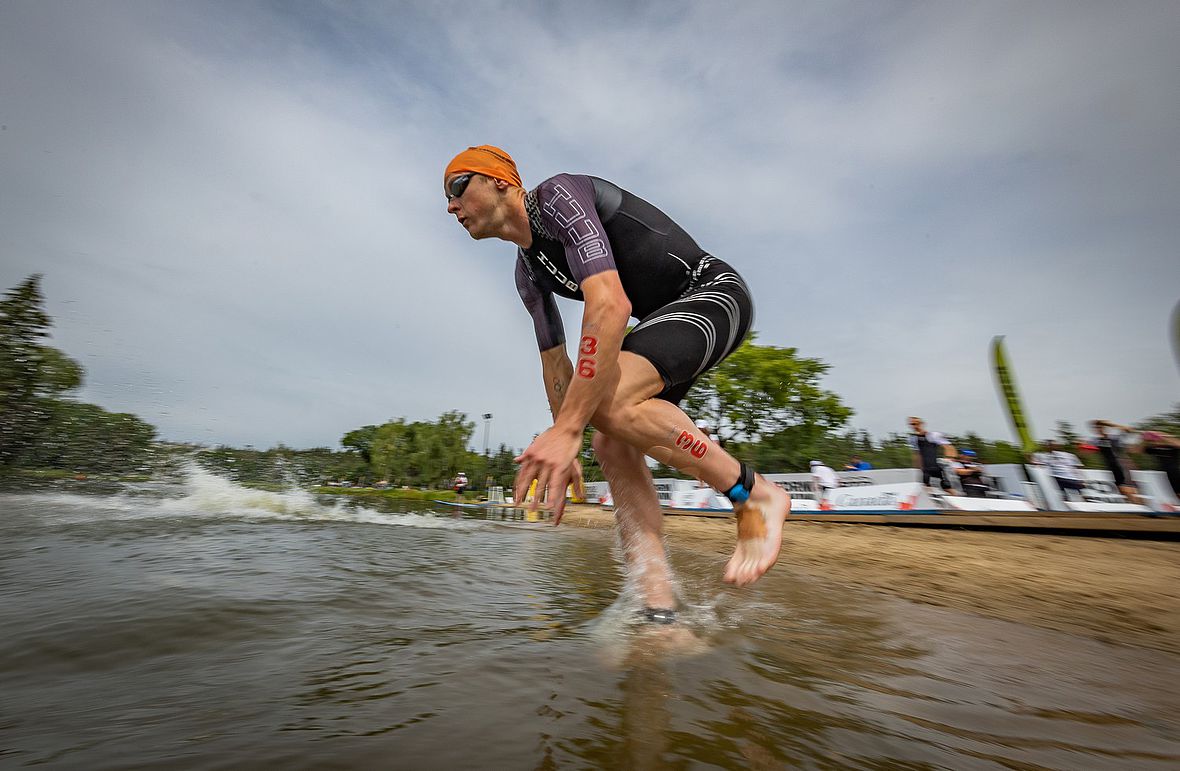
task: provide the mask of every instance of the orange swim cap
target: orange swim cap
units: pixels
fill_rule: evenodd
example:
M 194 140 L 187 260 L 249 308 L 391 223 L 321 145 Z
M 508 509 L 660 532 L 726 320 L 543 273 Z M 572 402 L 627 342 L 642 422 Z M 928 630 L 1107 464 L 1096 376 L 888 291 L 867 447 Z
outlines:
M 523 187 L 515 162 L 505 151 L 490 145 L 483 145 L 476 147 L 471 147 L 455 156 L 447 166 L 444 175 L 444 182 L 454 174 L 472 172 L 502 180 L 518 187 Z

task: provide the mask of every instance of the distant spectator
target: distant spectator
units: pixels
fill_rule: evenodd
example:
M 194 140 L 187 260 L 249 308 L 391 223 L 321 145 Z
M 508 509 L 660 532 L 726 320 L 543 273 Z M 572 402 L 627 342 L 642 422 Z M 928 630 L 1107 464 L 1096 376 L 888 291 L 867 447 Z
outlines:
M 1111 421 L 1098 419 L 1093 421 L 1091 425 L 1097 435 L 1093 443 L 1098 449 L 1108 469 L 1114 477 L 1116 487 L 1131 503 L 1142 504 L 1142 499 L 1139 495 L 1136 483 L 1131 478 L 1131 470 L 1133 466 L 1126 454 L 1125 445 L 1127 438 L 1134 433 L 1134 429 Z
M 983 475 L 983 468 L 978 462 L 976 453 L 969 449 L 965 449 L 960 452 L 958 459 L 953 467 L 966 496 L 978 498 L 986 497 L 986 493 L 990 488 Z
M 844 470 L 861 471 L 871 470 L 873 468 L 871 463 L 863 460 L 857 455 L 853 455 L 848 463 L 844 465 Z
M 455 478 L 453 484 L 453 489 L 459 497 L 463 496 L 469 484 L 467 476 L 464 472 L 460 472 Z
M 834 470 L 818 460 L 811 460 L 810 465 L 812 488 L 816 495 L 818 501 L 824 500 L 828 492 L 835 489 L 839 486 L 839 480 Z
M 1082 464 L 1076 455 L 1060 449 L 1054 441 L 1048 439 L 1044 444 L 1044 451 L 1033 455 L 1030 460 L 1035 464 L 1046 466 L 1056 482 L 1066 501 L 1071 500 L 1070 491 L 1076 493 L 1081 500 L 1085 500 L 1082 492 L 1085 488 L 1084 478 L 1081 472 Z
M 920 470 L 922 484 L 934 487 L 931 480 L 936 480 L 944 492 L 950 494 L 955 491 L 944 473 L 940 459 L 953 459 L 957 454 L 954 447 L 942 433 L 926 430 L 924 421 L 917 417 L 911 417 L 907 420 L 912 431 L 907 438 L 913 454 L 913 465 Z
M 1175 495 L 1180 499 L 1180 439 L 1168 434 L 1160 432 L 1144 431 L 1142 435 L 1143 445 L 1143 452 L 1151 456 L 1155 462 L 1159 470 L 1164 472 Z

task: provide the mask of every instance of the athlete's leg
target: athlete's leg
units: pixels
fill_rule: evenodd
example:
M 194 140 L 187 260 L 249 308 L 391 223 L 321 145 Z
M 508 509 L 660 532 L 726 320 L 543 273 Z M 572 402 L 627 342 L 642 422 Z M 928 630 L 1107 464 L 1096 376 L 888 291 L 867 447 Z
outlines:
M 596 431 L 592 439 L 592 444 L 612 493 L 621 542 L 629 577 L 635 581 L 647 607 L 657 609 L 674 609 L 676 604 L 668 561 L 662 538 L 662 513 L 650 471 L 641 452 L 625 442 Z
M 1135 484 L 1125 483 L 1118 487 L 1119 491 L 1133 504 L 1140 505 L 1144 505 L 1144 501 Z
M 619 381 L 614 393 L 601 405 L 591 420 L 592 425 L 611 438 L 625 442 L 638 451 L 703 481 L 721 491 L 727 491 L 739 481 L 740 463 L 711 440 L 675 404 L 653 397 L 662 391 L 665 385 L 659 373 L 647 359 L 624 350 L 619 357 Z M 740 585 L 751 583 L 768 570 L 777 559 L 781 544 L 783 522 L 790 510 L 790 498 L 780 487 L 758 476 L 747 504 L 734 508 L 738 518 L 738 545 L 725 570 L 725 580 Z

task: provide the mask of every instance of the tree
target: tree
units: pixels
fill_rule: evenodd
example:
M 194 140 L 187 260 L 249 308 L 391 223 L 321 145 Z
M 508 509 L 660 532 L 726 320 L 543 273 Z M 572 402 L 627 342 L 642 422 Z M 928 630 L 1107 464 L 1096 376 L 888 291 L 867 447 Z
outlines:
M 404 419 L 399 418 L 376 427 L 372 434 L 369 450 L 371 471 L 378 480 L 384 480 L 397 485 L 410 483 L 410 459 L 414 438 L 414 428 L 406 424 Z
M 474 430 L 474 422 L 467 420 L 465 414 L 450 410 L 439 417 L 438 422 L 416 422 L 407 424 L 402 417 L 388 422 L 374 429 L 369 449 L 374 477 L 396 484 L 448 486 L 451 479 L 468 465 L 470 454 L 467 447 Z
M 1180 403 L 1176 403 L 1170 411 L 1158 414 L 1144 419 L 1135 424 L 1135 429 L 1167 433 L 1180 438 Z
M 359 453 L 365 463 L 371 463 L 371 446 L 378 427 L 373 425 L 367 425 L 349 432 L 342 438 L 341 443 L 346 449 L 353 450 Z
M 96 405 L 65 400 L 46 400 L 45 409 L 48 419 L 36 442 L 27 447 L 20 457 L 21 465 L 65 469 L 90 473 L 120 473 L 133 469 L 143 464 L 150 451 L 155 435 L 155 428 L 135 415 L 124 413 L 112 413 Z
M 518 453 L 508 446 L 501 444 L 498 450 L 489 460 L 487 474 L 491 476 L 494 484 L 502 486 L 511 493 L 511 488 L 515 478 L 516 470 L 516 465 L 514 460 Z
M 33 275 L 6 293 L 0 304 L 0 466 L 13 465 L 39 438 L 52 418 L 54 397 L 81 386 L 83 376 L 82 367 L 60 351 L 42 344 L 52 322 L 43 309 L 43 298 L 40 288 L 41 275 Z
M 797 349 L 755 345 L 753 333 L 733 354 L 699 380 L 686 397 L 687 411 L 694 416 L 707 420 L 724 442 L 742 441 L 745 448 L 755 448 L 755 462 L 762 467 L 803 468 L 820 438 L 846 424 L 853 411 L 842 404 L 838 395 L 820 387 L 819 380 L 830 366 L 818 359 L 798 356 Z

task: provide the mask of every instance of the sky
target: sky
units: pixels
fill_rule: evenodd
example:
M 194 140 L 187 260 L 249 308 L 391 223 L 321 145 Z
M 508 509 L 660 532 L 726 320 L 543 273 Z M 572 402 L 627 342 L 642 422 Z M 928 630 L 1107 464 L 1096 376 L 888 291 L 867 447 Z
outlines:
M 1180 402 L 1180 379 L 1168 340 L 1169 317 L 1180 298 L 1180 5 L 1173 2 L 600 2 L 79 2 L 0 1 L 0 290 L 41 272 L 54 344 L 86 367 L 81 399 L 141 416 L 171 440 L 242 446 L 334 447 L 348 430 L 398 417 L 426 421 L 455 409 L 476 420 L 473 448 L 483 449 L 483 413 L 491 413 L 490 444 L 521 448 L 550 422 L 531 325 L 513 286 L 514 246 L 471 239 L 445 211 L 441 171 L 455 152 L 488 142 L 513 154 L 528 187 L 562 171 L 602 176 L 661 207 L 710 252 L 733 264 L 753 287 L 759 344 L 794 348 L 831 366 L 822 382 L 855 411 L 850 425 L 882 438 L 917 413 L 936 430 L 1011 439 L 989 369 L 988 343 L 1003 334 L 1035 433 L 1049 437 L 1057 421 L 1138 420 Z M 581 306 L 562 301 L 567 330 L 578 328 Z

